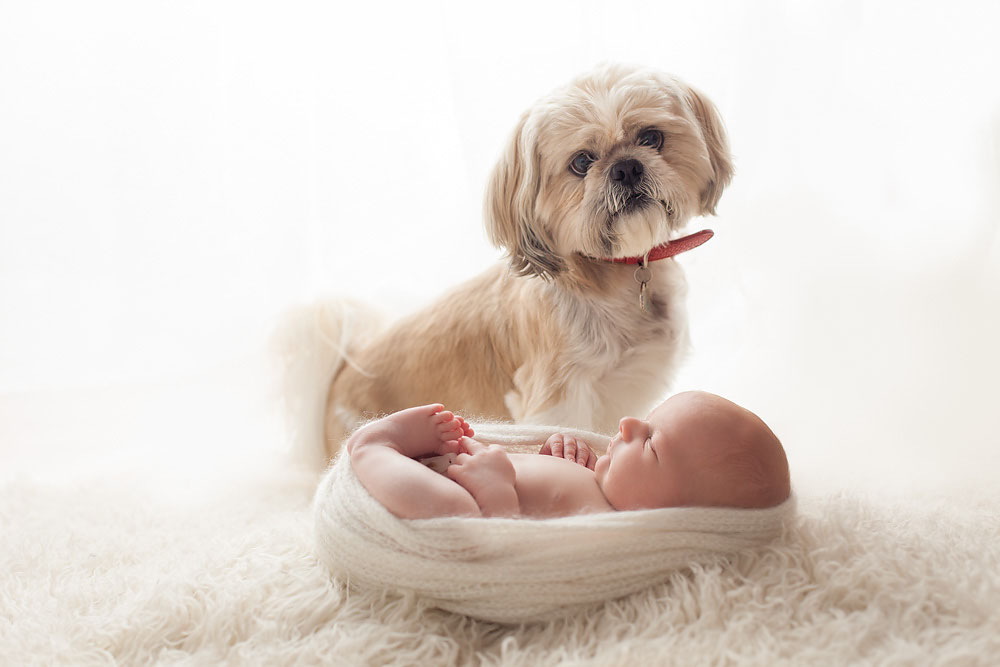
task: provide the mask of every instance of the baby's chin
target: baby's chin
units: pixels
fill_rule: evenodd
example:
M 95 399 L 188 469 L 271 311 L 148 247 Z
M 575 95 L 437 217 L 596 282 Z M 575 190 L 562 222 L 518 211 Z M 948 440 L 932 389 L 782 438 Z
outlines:
M 603 454 L 598 457 L 595 463 L 594 470 L 595 477 L 599 486 L 603 487 L 603 481 L 610 464 L 610 456 L 607 454 Z

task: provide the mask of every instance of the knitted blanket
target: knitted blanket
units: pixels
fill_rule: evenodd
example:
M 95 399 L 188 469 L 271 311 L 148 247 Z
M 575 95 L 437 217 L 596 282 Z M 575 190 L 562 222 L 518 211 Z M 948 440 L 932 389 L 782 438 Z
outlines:
M 391 514 L 369 494 L 355 476 L 348 456 L 338 455 L 320 483 L 314 499 L 317 556 L 334 574 L 362 587 L 415 593 L 440 608 L 488 621 L 514 623 L 543 620 L 570 613 L 603 601 L 624 596 L 659 582 L 691 564 L 766 543 L 779 535 L 794 509 L 794 499 L 764 511 L 721 508 L 674 508 L 594 514 L 550 519 L 450 518 L 403 520 Z M 477 440 L 507 445 L 538 444 L 553 432 L 572 432 L 600 452 L 608 438 L 576 430 L 518 425 L 477 425 Z

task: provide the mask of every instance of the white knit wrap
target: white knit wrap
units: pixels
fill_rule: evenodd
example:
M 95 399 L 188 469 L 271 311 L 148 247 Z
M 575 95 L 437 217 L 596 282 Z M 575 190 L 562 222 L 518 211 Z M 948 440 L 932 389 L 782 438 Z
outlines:
M 414 592 L 441 608 L 488 621 L 514 623 L 548 619 L 605 600 L 620 597 L 666 579 L 671 573 L 697 561 L 765 543 L 782 533 L 782 523 L 793 513 L 793 498 L 774 508 L 755 510 L 719 508 L 675 508 L 601 513 L 550 519 L 450 518 L 403 520 L 394 516 L 370 495 L 355 476 L 348 456 L 342 454 L 335 460 L 317 488 L 314 504 L 318 556 L 335 574 L 358 586 Z M 538 444 L 553 432 L 573 433 L 601 452 L 609 438 L 590 433 L 552 427 L 491 424 L 477 427 L 477 440 L 508 445 Z

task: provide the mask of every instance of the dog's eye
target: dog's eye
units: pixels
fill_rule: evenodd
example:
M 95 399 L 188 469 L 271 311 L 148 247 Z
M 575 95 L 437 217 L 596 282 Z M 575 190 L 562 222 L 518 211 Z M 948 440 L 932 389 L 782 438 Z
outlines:
M 650 128 L 643 131 L 639 134 L 637 141 L 638 145 L 645 146 L 658 150 L 663 145 L 663 134 L 658 130 Z
M 585 151 L 581 151 L 573 157 L 569 165 L 570 170 L 574 173 L 580 176 L 584 176 L 587 172 L 592 164 L 595 160 L 591 154 Z

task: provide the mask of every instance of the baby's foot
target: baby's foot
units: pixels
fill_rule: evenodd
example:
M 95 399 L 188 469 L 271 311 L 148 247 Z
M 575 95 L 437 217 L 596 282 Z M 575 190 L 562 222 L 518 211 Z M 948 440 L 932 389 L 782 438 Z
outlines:
M 435 454 L 461 451 L 458 442 L 463 435 L 471 436 L 474 432 L 463 419 L 444 409 L 443 404 L 434 404 L 406 409 L 385 418 L 393 423 L 393 441 L 401 453 L 412 458 Z

